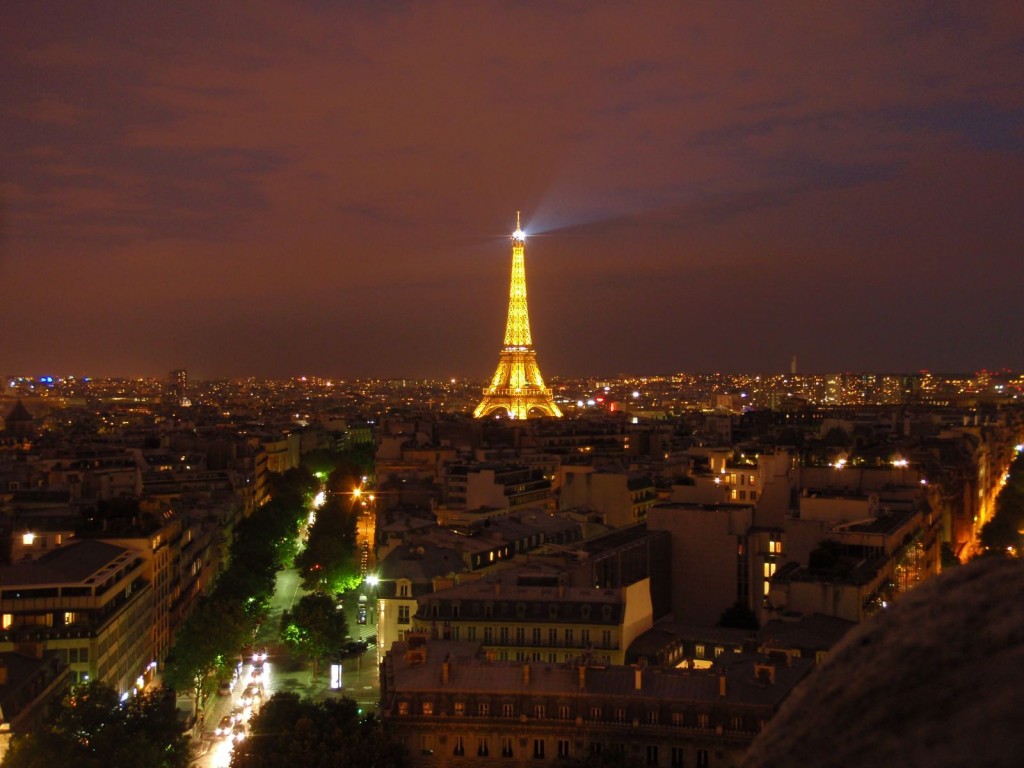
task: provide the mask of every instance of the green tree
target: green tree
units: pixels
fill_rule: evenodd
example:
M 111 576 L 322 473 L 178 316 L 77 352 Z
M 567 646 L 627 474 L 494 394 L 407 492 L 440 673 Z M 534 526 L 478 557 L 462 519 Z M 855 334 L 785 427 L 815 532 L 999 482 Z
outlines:
M 316 519 L 309 532 L 305 548 L 295 559 L 295 563 L 300 572 L 306 590 L 322 590 L 332 593 L 338 590 L 338 585 L 356 570 L 355 559 L 356 516 L 351 498 L 332 494 L 317 512 Z
M 195 715 L 199 712 L 216 688 L 218 682 L 231 674 L 239 649 L 243 645 L 251 625 L 239 604 L 228 605 L 207 599 L 202 601 L 177 634 L 163 673 L 164 682 L 179 693 L 193 697 Z
M 302 597 L 295 605 L 293 611 L 282 616 L 282 638 L 297 655 L 311 661 L 311 676 L 315 680 L 319 673 L 322 660 L 339 652 L 347 634 L 347 623 L 343 612 L 337 609 L 333 599 L 321 593 L 312 593 Z
M 122 704 L 115 690 L 99 682 L 92 682 L 76 688 L 62 703 L 52 722 L 28 735 L 15 737 L 3 764 L 5 768 L 51 768 L 55 764 L 69 764 L 79 768 L 109 768 L 113 766 L 131 766 L 135 768 L 177 768 L 187 766 L 190 759 L 189 741 L 177 719 L 173 692 L 166 689 L 136 695 Z
M 270 698 L 252 722 L 250 738 L 236 745 L 231 760 L 231 768 L 335 768 L 340 765 L 349 768 L 404 768 L 408 763 L 404 747 L 388 740 L 382 730 L 380 722 L 372 715 L 363 715 L 355 702 L 348 699 L 329 699 L 319 702 L 303 699 L 292 693 L 279 693 Z
M 1024 537 L 1021 533 L 1021 529 L 1024 525 L 1024 454 L 1020 454 L 1011 465 L 1008 480 L 997 497 L 994 516 L 983 525 L 979 534 L 980 544 L 987 554 L 1012 555 L 1021 556 L 1024 545 Z

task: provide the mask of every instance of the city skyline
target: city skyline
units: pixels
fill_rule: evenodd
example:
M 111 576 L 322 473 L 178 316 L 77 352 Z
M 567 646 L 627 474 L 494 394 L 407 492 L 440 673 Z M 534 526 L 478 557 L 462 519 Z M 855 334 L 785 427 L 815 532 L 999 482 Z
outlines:
M 6 8 L 0 14 L 0 72 L 8 86 L 0 128 L 0 293 L 10 338 L 0 359 L 4 373 L 160 377 L 180 366 L 197 378 L 318 376 L 487 379 L 506 314 L 510 223 L 519 208 L 528 240 L 531 317 L 547 378 L 682 371 L 785 372 L 796 354 L 799 372 L 1024 369 L 1024 346 L 1014 333 L 1024 225 L 1018 211 L 1024 171 L 1024 24 L 1013 2 L 938 9 L 924 2 L 877 9 L 808 3 L 703 9 L 640 3 L 626 15 L 613 5 L 485 4 L 376 5 L 262 2 L 235 6 L 95 7 L 56 1 Z

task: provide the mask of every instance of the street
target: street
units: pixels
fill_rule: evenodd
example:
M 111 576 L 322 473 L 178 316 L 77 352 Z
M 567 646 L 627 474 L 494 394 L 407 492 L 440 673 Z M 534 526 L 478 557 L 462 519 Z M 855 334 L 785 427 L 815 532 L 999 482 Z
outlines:
M 198 768 L 225 768 L 230 764 L 233 736 L 218 736 L 214 730 L 225 716 L 230 716 L 233 710 L 241 713 L 241 719 L 245 722 L 258 711 L 260 704 L 279 692 L 293 692 L 304 698 L 316 700 L 343 696 L 356 700 L 365 712 L 375 709 L 379 699 L 379 677 L 376 662 L 376 648 L 371 646 L 362 655 L 346 657 L 342 664 L 342 687 L 337 690 L 330 689 L 330 664 L 324 665 L 316 681 L 311 681 L 308 663 L 291 657 L 286 646 L 279 639 L 281 616 L 304 595 L 297 570 L 288 569 L 277 572 L 275 589 L 266 618 L 257 631 L 253 646 L 254 651 L 266 650 L 267 656 L 260 672 L 256 672 L 251 658 L 244 659 L 237 682 L 229 696 L 217 696 L 207 705 L 202 734 L 196 739 L 197 757 L 193 764 Z M 357 599 L 354 592 L 343 606 L 352 640 L 364 640 L 376 634 L 376 627 L 370 623 L 362 625 L 356 623 Z M 242 702 L 242 695 L 249 683 L 262 685 L 263 697 L 248 708 Z

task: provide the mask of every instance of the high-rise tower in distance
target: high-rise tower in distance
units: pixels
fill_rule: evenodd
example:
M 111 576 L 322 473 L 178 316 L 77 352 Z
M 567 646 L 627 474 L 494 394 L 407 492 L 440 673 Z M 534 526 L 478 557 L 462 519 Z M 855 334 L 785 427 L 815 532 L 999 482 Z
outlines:
M 525 419 L 533 412 L 553 417 L 561 417 L 562 413 L 552 398 L 552 391 L 546 387 L 536 360 L 536 352 L 533 348 L 528 314 L 525 273 L 525 234 L 521 228 L 517 211 L 517 227 L 512 236 L 512 263 L 509 305 L 505 336 L 496 371 L 489 386 L 484 390 L 483 399 L 474 411 L 474 418 L 480 418 L 504 409 L 510 419 Z

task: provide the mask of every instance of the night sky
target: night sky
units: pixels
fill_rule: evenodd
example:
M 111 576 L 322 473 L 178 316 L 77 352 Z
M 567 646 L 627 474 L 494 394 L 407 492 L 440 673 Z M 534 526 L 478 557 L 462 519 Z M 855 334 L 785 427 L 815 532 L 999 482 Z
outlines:
M 252 2 L 97 3 L 31 1 L 0 6 L 0 374 L 157 376 L 182 366 L 193 376 L 489 377 L 503 338 L 515 210 L 522 209 L 533 336 L 543 374 L 557 376 L 787 370 L 795 353 L 801 371 L 963 371 L 1024 366 L 1021 301 L 1024 284 L 1024 17 L 1020 2 L 690 3 L 561 2 Z

